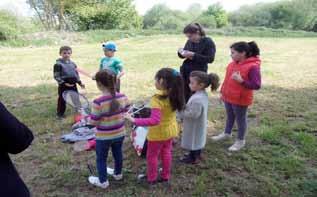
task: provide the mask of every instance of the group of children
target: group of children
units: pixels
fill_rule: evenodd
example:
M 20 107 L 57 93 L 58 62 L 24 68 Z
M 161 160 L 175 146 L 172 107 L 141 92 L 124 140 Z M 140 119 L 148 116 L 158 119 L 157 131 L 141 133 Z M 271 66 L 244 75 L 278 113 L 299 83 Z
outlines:
M 102 45 L 105 55 L 101 62 L 99 72 L 93 77 L 102 95 L 94 100 L 92 106 L 91 123 L 96 126 L 96 158 L 98 177 L 90 176 L 88 180 L 91 184 L 105 189 L 110 185 L 107 176 L 107 158 L 110 147 L 115 163 L 113 179 L 118 181 L 123 178 L 122 172 L 123 158 L 122 148 L 125 135 L 125 119 L 136 125 L 149 127 L 147 138 L 147 149 L 146 160 L 147 168 L 146 175 L 141 181 L 150 186 L 160 182 L 169 183 L 171 175 L 173 140 L 179 134 L 176 113 L 183 123 L 181 147 L 188 151 L 179 161 L 188 164 L 197 164 L 201 159 L 201 153 L 206 144 L 208 108 L 208 95 L 206 90 L 209 86 L 213 92 L 219 88 L 219 76 L 213 73 L 209 74 L 201 71 L 195 71 L 190 74 L 190 82 L 189 87 L 193 94 L 186 104 L 184 97 L 184 83 L 181 75 L 177 70 L 170 68 L 162 68 L 155 74 L 155 86 L 157 90 L 152 97 L 150 102 L 151 114 L 149 118 L 134 118 L 128 113 L 129 105 L 128 98 L 120 92 L 119 78 L 124 74 L 122 61 L 113 56 L 117 48 L 114 42 L 108 42 Z M 252 104 L 253 96 L 253 90 L 259 89 L 261 85 L 259 50 L 255 42 L 237 42 L 230 47 L 233 61 L 228 65 L 225 78 L 221 88 L 221 98 L 225 104 L 227 119 L 225 132 L 213 137 L 214 142 L 230 138 L 235 120 L 238 127 L 238 136 L 236 141 L 228 150 L 233 151 L 239 151 L 245 144 L 245 136 L 247 128 L 247 108 Z M 76 90 L 76 83 L 83 87 L 76 70 L 76 64 L 70 60 L 71 47 L 62 47 L 60 51 L 61 59 L 57 59 L 54 69 L 54 76 L 59 85 L 58 91 L 59 95 L 57 113 L 58 118 L 64 115 L 65 105 L 61 97 L 62 92 L 68 89 Z M 159 174 L 158 164 L 161 159 L 162 170 Z

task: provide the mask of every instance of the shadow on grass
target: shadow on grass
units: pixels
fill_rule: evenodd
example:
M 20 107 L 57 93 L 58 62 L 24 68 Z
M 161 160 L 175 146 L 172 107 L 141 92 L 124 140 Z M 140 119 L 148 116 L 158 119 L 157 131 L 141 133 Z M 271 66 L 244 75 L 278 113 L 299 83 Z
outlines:
M 115 182 L 110 178 L 110 189 L 105 192 L 91 186 L 87 183 L 88 171 L 86 167 L 87 163 L 95 163 L 95 156 L 94 152 L 73 153 L 72 146 L 60 143 L 59 136 L 70 128 L 70 121 L 57 121 L 55 117 L 57 90 L 55 85 L 41 85 L 33 87 L 22 87 L 16 88 L 4 86 L 0 86 L 0 100 L 18 117 L 34 131 L 36 138 L 30 149 L 15 158 L 19 170 L 29 186 L 34 196 L 101 196 L 107 194 L 107 196 L 190 196 L 194 195 L 199 196 L 313 196 L 317 191 L 317 172 L 316 168 L 317 146 L 316 134 L 317 124 L 317 88 L 288 89 L 274 86 L 265 86 L 261 91 L 257 92 L 254 106 L 249 110 L 249 119 L 259 118 L 256 124 L 250 125 L 246 149 L 238 153 L 232 154 L 226 151 L 233 141 L 218 143 L 208 142 L 203 154 L 204 160 L 199 164 L 194 166 L 182 165 L 176 162 L 183 153 L 178 143 L 175 147 L 172 177 L 172 189 L 167 191 L 160 185 L 154 190 L 146 189 L 136 183 L 137 173 L 145 171 L 145 161 L 137 157 L 131 146 L 128 137 L 124 149 L 125 161 L 124 159 L 125 179 L 121 182 Z M 223 129 L 225 118 L 223 106 L 219 104 L 218 100 L 212 97 L 210 113 L 210 120 L 213 130 L 219 131 Z M 109 159 L 110 166 L 113 160 Z

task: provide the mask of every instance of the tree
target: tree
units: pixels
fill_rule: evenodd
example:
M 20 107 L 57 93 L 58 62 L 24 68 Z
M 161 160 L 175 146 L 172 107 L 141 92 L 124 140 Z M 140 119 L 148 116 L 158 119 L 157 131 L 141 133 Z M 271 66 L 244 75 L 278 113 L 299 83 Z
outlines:
M 111 0 L 107 1 L 103 1 L 92 5 L 83 5 L 77 6 L 71 9 L 69 14 L 72 20 L 76 26 L 75 29 L 81 30 L 98 29 L 131 29 L 133 28 L 138 29 L 142 27 L 142 21 L 141 17 L 137 13 L 137 12 L 132 4 L 131 0 Z
M 270 22 L 272 21 L 272 17 L 269 11 L 271 9 L 271 5 L 267 4 L 263 4 L 259 3 L 261 4 L 257 4 L 254 6 L 244 6 L 242 7 L 238 10 L 234 12 L 230 13 L 229 18 L 230 21 L 233 25 L 238 26 L 269 26 Z
M 17 26 L 18 26 L 17 18 L 12 14 L 6 11 L 2 10 L 0 10 L 0 40 L 7 40 L 12 37 L 14 37 L 18 34 L 18 30 Z
M 69 0 L 68 2 L 64 0 L 28 0 L 27 2 L 30 6 L 35 11 L 43 26 L 47 29 L 69 29 L 70 27 L 66 20 L 65 15 L 65 6 L 66 2 L 69 4 L 73 2 L 73 0 Z
M 191 4 L 188 8 L 187 11 L 186 11 L 188 15 L 189 15 L 191 19 L 195 19 L 199 17 L 202 13 L 203 12 L 202 7 L 199 3 L 193 3 L 195 4 Z
M 172 10 L 165 5 L 163 4 L 157 4 L 152 7 L 144 16 L 143 25 L 144 23 L 144 28 L 153 28 L 162 30 L 183 28 L 182 27 L 188 22 L 188 18 L 187 16 L 184 12 L 180 11 L 176 11 Z
M 292 0 L 288 1 L 284 1 L 271 3 L 258 4 L 251 6 L 246 6 L 242 7 L 238 10 L 230 14 L 229 19 L 232 24 L 238 26 L 263 26 L 273 28 L 282 28 L 298 30 L 316 31 L 317 21 L 317 0 Z
M 173 15 L 171 13 L 172 11 L 164 4 L 156 4 L 158 5 L 154 5 L 149 11 L 148 10 L 144 16 L 143 25 L 144 23 L 144 28 L 148 28 L 153 27 L 162 20 L 162 18 Z
M 203 18 L 204 17 L 208 17 L 209 16 L 214 18 L 216 22 L 218 28 L 224 27 L 224 26 L 228 25 L 228 16 L 226 12 L 223 8 L 219 2 L 208 7 L 208 9 L 202 13 Z
M 133 4 L 132 5 L 133 0 L 28 0 L 29 5 L 34 9 L 38 17 L 46 29 L 63 29 L 70 30 L 68 29 L 84 30 L 100 28 L 114 28 L 121 29 L 138 28 L 142 27 L 142 21 Z
M 211 16 L 205 15 L 201 15 L 196 21 L 202 25 L 203 27 L 211 29 L 216 28 L 217 28 L 217 23 L 215 18 L 212 14 Z
M 271 15 L 271 20 L 269 26 L 275 28 L 281 28 L 292 29 L 292 23 L 293 21 L 296 16 L 293 12 L 294 11 L 293 8 L 289 5 L 282 2 L 283 3 L 276 4 L 273 6 L 272 7 L 269 11 Z

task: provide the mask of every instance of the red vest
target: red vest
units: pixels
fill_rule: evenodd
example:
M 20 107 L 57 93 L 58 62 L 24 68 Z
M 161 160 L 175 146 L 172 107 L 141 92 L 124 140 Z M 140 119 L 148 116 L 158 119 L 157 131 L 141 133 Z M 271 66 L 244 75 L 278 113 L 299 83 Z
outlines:
M 231 78 L 232 74 L 235 72 L 240 72 L 241 75 L 244 80 L 249 80 L 249 79 L 248 75 L 251 68 L 256 67 L 260 67 L 261 61 L 258 57 L 251 57 L 240 63 L 234 62 L 232 62 L 228 65 L 225 78 L 221 88 L 222 100 L 229 103 L 242 106 L 248 106 L 252 104 L 253 100 L 253 90 L 245 88 L 243 85 L 237 82 Z

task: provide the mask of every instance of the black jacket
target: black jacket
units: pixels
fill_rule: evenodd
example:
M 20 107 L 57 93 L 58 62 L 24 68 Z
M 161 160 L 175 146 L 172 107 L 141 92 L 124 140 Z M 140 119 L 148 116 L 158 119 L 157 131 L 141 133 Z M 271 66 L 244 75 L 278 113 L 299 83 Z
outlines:
M 21 152 L 27 148 L 31 143 L 33 139 L 33 135 L 31 131 L 23 124 L 18 120 L 6 109 L 4 105 L 0 101 L 0 176 L 0 197 L 26 197 L 31 196 L 26 186 L 18 174 L 8 154 L 16 154 Z
M 213 42 L 211 38 L 207 37 L 203 37 L 200 41 L 199 43 L 195 43 L 188 40 L 184 46 L 184 50 L 186 50 L 194 52 L 195 54 L 192 60 L 188 59 L 186 59 L 183 63 L 181 70 L 185 71 L 188 75 L 191 71 L 198 70 L 207 72 L 208 67 L 208 63 L 212 63 L 214 60 L 216 51 L 216 47 L 214 42 Z M 180 58 L 184 58 L 179 52 L 178 55 Z

